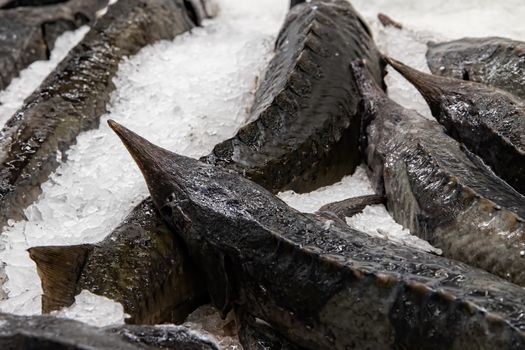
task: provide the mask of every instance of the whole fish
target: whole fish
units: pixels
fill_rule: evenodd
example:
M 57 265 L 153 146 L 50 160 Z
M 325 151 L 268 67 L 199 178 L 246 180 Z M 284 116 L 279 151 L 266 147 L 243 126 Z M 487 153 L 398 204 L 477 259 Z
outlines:
M 0 313 L 0 349 L 5 350 L 24 350 L 28 349 L 49 350 L 139 350 L 154 349 L 191 350 L 220 350 L 219 345 L 212 336 L 204 332 L 176 326 L 124 326 L 105 328 L 93 327 L 77 321 L 47 316 L 17 316 Z
M 18 1 L 12 1 L 0 6 L 0 90 L 5 89 L 15 77 L 19 75 L 20 71 L 26 68 L 32 63 L 38 60 L 47 60 L 58 36 L 67 31 L 76 29 L 85 24 L 94 22 L 96 11 L 102 8 L 107 4 L 108 0 L 72 0 L 68 1 L 54 1 L 49 4 L 44 1 L 27 3 Z M 38 7 L 17 7 L 30 5 Z M 46 4 L 50 6 L 41 7 Z
M 181 0 L 129 0 L 118 2 L 110 7 L 106 15 L 99 19 L 85 37 L 68 55 L 33 94 L 27 98 L 23 106 L 6 124 L 0 133 L 0 227 L 5 226 L 8 219 L 19 220 L 25 219 L 23 210 L 34 201 L 41 192 L 40 186 L 66 157 L 65 153 L 76 140 L 77 135 L 83 131 L 95 128 L 99 125 L 99 119 L 106 111 L 111 94 L 115 87 L 113 83 L 120 61 L 125 57 L 135 54 L 144 46 L 163 39 L 170 39 L 181 33 L 188 31 L 193 25 Z
M 33 247 L 28 250 L 31 258 L 35 261 L 42 285 L 42 312 L 47 313 L 69 306 L 75 301 L 75 296 L 84 290 L 103 296 L 121 303 L 124 307 L 125 312 L 132 317 L 125 322 L 142 324 L 179 323 L 197 306 L 207 299 L 206 289 L 201 280 L 201 275 L 191 264 L 181 243 L 164 225 L 151 201 L 145 200 L 125 219 L 123 224 L 117 228 L 101 242 L 93 245 Z
M 497 37 L 489 37 L 487 38 L 467 38 L 441 43 L 429 42 L 426 56 L 429 67 L 433 74 L 488 84 L 507 91 L 525 100 L 525 42 Z
M 384 64 L 374 43 L 369 29 L 347 0 L 314 0 L 301 3 L 294 2 L 276 42 L 275 56 L 270 63 L 265 76 L 256 93 L 255 101 L 250 114 L 250 123 L 240 129 L 236 136 L 217 145 L 212 152 L 204 161 L 223 166 L 243 174 L 273 192 L 290 189 L 299 192 L 308 192 L 321 186 L 332 184 L 353 171 L 360 162 L 359 142 L 360 120 L 357 110 L 359 98 L 355 82 L 350 78 L 348 63 L 354 59 L 366 59 L 376 82 L 382 83 Z
M 521 194 L 525 194 L 525 100 L 520 99 L 509 93 L 483 84 L 423 73 L 409 67 L 395 60 L 388 58 L 389 63 L 419 90 L 429 105 L 434 116 L 447 130 L 450 135 L 460 142 L 466 145 L 468 149 L 482 158 L 484 162 Z
M 358 64 L 354 64 L 357 76 L 361 83 L 367 126 L 367 137 L 366 160 L 377 191 L 386 193 L 388 200 L 387 206 L 397 221 L 419 237 L 442 249 L 444 255 L 484 269 L 525 287 L 525 198 L 497 176 L 476 156 L 465 149 L 462 145 L 446 134 L 441 125 L 433 120 L 428 120 L 413 110 L 407 110 L 388 98 L 361 69 Z
M 311 215 L 302 214 L 291 208 L 268 191 L 235 172 L 175 154 L 152 144 L 111 120 L 110 125 L 122 140 L 142 171 L 155 204 L 170 227 L 183 238 L 192 257 L 204 270 L 211 298 L 215 306 L 224 314 L 232 308 L 267 322 L 277 333 L 298 346 L 307 349 L 471 349 L 522 349 L 525 345 L 525 322 L 522 317 L 525 310 L 525 290 L 484 271 L 450 260 L 370 237 L 364 233 L 336 224 L 328 225 Z

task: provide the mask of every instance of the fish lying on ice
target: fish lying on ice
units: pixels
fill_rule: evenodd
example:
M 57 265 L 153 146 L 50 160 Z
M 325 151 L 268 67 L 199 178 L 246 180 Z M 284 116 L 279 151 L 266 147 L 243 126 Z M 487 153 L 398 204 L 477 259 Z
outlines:
M 343 176 L 353 172 L 361 160 L 359 148 L 360 122 L 357 107 L 359 100 L 356 84 L 350 77 L 348 63 L 355 59 L 366 59 L 376 82 L 382 83 L 384 64 L 366 24 L 346 0 L 314 0 L 293 6 L 277 39 L 275 54 L 257 91 L 248 124 L 241 129 L 236 136 L 217 145 L 211 154 L 203 160 L 210 163 L 223 166 L 243 174 L 271 191 L 290 190 L 297 192 L 307 192 L 339 181 Z
M 193 267 L 180 241 L 166 228 L 150 200 L 145 200 L 130 213 L 123 223 L 101 242 L 93 245 L 33 247 L 28 250 L 31 258 L 35 261 L 42 285 L 42 312 L 47 313 L 69 306 L 75 301 L 75 296 L 84 290 L 106 297 L 122 304 L 125 312 L 131 316 L 126 322 L 140 324 L 181 323 L 191 311 L 207 299 L 206 290 L 199 272 Z
M 357 64 L 353 65 L 361 87 L 367 124 L 367 137 L 366 160 L 378 193 L 385 192 L 388 199 L 387 207 L 397 222 L 408 228 L 414 234 L 443 250 L 444 255 L 487 270 L 525 287 L 525 198 L 497 176 L 476 156 L 467 151 L 462 145 L 446 134 L 441 125 L 433 120 L 428 120 L 413 110 L 407 110 L 388 98 L 373 82 Z
M 291 208 L 268 191 L 235 172 L 175 154 L 152 144 L 111 120 L 110 125 L 119 136 L 142 171 L 155 204 L 171 229 L 183 238 L 191 256 L 203 269 L 213 304 L 225 315 L 231 308 L 265 321 L 279 334 L 298 346 L 307 349 L 462 349 L 522 349 L 525 345 L 525 323 L 522 316 L 525 311 L 525 290 L 493 275 L 465 264 L 393 244 L 341 225 L 326 225 L 311 215 L 302 214 Z
M 507 91 L 525 100 L 525 42 L 497 37 L 489 37 L 487 38 L 464 38 L 448 42 L 439 43 L 429 42 L 426 56 L 429 67 L 433 74 L 482 83 L 494 86 Z
M 393 59 L 388 58 L 389 63 L 419 90 L 429 105 L 434 116 L 447 130 L 450 135 L 463 144 L 471 151 L 476 154 L 500 176 L 519 192 L 525 195 L 525 101 L 509 93 L 483 84 L 423 73 L 405 65 Z

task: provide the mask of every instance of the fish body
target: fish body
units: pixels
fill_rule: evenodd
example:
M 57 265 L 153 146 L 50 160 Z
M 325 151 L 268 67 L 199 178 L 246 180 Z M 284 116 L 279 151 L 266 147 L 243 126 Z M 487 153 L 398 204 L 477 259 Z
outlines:
M 163 0 L 130 0 L 118 2 L 110 7 L 107 13 L 103 16 L 34 93 L 26 99 L 24 105 L 6 124 L 0 133 L 0 227 L 5 225 L 8 219 L 21 220 L 25 218 L 23 210 L 36 199 L 41 192 L 40 186 L 66 157 L 65 153 L 76 140 L 78 133 L 98 127 L 100 116 L 105 113 L 111 94 L 114 89 L 113 79 L 117 71 L 119 63 L 123 58 L 137 53 L 142 47 L 162 39 L 170 39 L 194 27 L 181 1 Z
M 433 74 L 482 83 L 494 86 L 507 91 L 525 100 L 525 42 L 497 37 L 487 38 L 463 38 L 449 42 L 439 43 L 429 42 L 426 56 L 429 67 Z
M 125 312 L 131 316 L 126 322 L 140 324 L 181 323 L 196 306 L 206 300 L 205 289 L 199 274 L 190 262 L 182 245 L 163 223 L 150 200 L 145 200 L 125 219 L 123 224 L 117 228 L 103 241 L 93 245 L 37 247 L 29 249 L 30 257 L 37 263 L 37 270 L 41 278 L 43 291 L 42 302 L 42 312 L 47 313 L 69 306 L 73 303 L 77 294 L 84 290 L 112 299 L 122 304 Z
M 525 310 L 525 290 L 486 272 L 461 263 L 377 239 L 343 225 L 327 225 L 313 216 L 297 212 L 262 187 L 234 172 L 178 155 L 156 146 L 111 120 L 110 125 L 120 137 L 142 171 L 155 204 L 170 227 L 183 238 L 193 259 L 203 269 L 213 304 L 225 315 L 232 308 L 265 321 L 279 334 L 297 346 L 307 349 L 492 349 L 496 348 L 521 349 L 525 346 L 522 315 Z
M 363 97 L 368 121 L 367 136 L 366 160 L 377 191 L 386 193 L 388 200 L 387 207 L 397 221 L 419 237 L 442 249 L 445 256 L 471 264 L 525 286 L 525 198 L 497 176 L 477 157 L 445 133 L 442 126 L 434 120 L 428 120 L 413 110 L 407 110 L 391 100 L 361 73 Z
M 50 350 L 140 350 L 156 349 L 181 350 L 219 350 L 220 346 L 216 340 L 207 333 L 176 326 L 124 326 L 104 328 L 97 328 L 77 321 L 47 316 L 18 316 L 0 313 L 0 349 L 5 350 L 23 350 L 27 349 Z
M 419 90 L 428 103 L 435 118 L 446 128 L 448 133 L 458 141 L 466 145 L 469 150 L 477 155 L 516 190 L 525 196 L 525 101 L 509 93 L 483 84 L 427 74 L 411 68 L 397 61 L 389 59 L 392 65 Z
M 58 4 L 48 4 L 44 1 L 34 3 L 30 1 L 27 5 L 32 5 L 38 7 L 16 7 L 23 6 L 25 2 L 19 3 L 15 1 L 9 2 L 0 7 L 0 90 L 5 89 L 14 78 L 19 75 L 20 71 L 26 68 L 32 63 L 38 60 L 47 60 L 58 36 L 67 31 L 76 29 L 85 24 L 94 23 L 96 11 L 105 6 L 108 1 L 98 0 L 71 0 Z
M 273 192 L 290 189 L 299 192 L 307 192 L 324 185 L 332 184 L 353 171 L 360 161 L 359 143 L 360 119 L 357 113 L 358 95 L 355 82 L 350 78 L 348 64 L 354 59 L 366 59 L 376 81 L 381 84 L 384 65 L 367 26 L 347 1 L 314 0 L 297 4 L 291 8 L 276 43 L 275 54 L 256 93 L 248 124 L 239 130 L 236 136 L 217 145 L 209 156 L 204 159 L 208 163 L 220 165 L 239 172 Z

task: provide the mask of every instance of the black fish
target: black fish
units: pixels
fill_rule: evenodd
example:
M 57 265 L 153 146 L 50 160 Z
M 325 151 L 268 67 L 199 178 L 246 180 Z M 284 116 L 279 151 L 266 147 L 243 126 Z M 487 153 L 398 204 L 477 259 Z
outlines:
M 126 322 L 140 324 L 181 323 L 196 306 L 206 300 L 206 289 L 201 278 L 201 274 L 191 264 L 182 244 L 164 225 L 151 201 L 145 200 L 125 219 L 123 223 L 101 242 L 93 245 L 35 247 L 29 249 L 30 257 L 35 261 L 42 284 L 42 312 L 47 313 L 69 306 L 75 301 L 75 296 L 85 289 L 123 304 L 125 312 L 131 316 Z
M 428 64 L 433 74 L 488 84 L 505 90 L 525 100 L 525 42 L 496 37 L 487 38 L 465 38 L 449 42 L 440 43 L 428 42 L 428 50 L 426 55 Z
M 23 210 L 37 198 L 41 191 L 40 186 L 59 165 L 65 157 L 64 153 L 75 143 L 78 133 L 98 127 L 100 116 L 104 114 L 112 92 L 115 87 L 112 81 L 123 58 L 137 53 L 142 47 L 162 39 L 170 39 L 188 30 L 193 26 L 181 1 L 165 0 L 127 0 L 118 2 L 110 7 L 106 15 L 98 20 L 86 37 L 74 48 L 55 70 L 25 102 L 23 107 L 7 122 L 0 135 L 0 227 L 5 226 L 8 219 L 20 220 L 24 218 Z
M 466 145 L 468 149 L 479 156 L 501 177 L 519 192 L 525 195 L 525 101 L 518 98 L 504 91 L 483 84 L 427 74 L 420 72 L 392 59 L 387 59 L 389 63 L 417 88 L 426 100 L 430 107 L 434 116 L 447 130 L 450 135 L 460 142 Z
M 308 192 L 321 186 L 332 184 L 353 171 L 360 162 L 359 141 L 360 119 L 356 109 L 359 99 L 355 82 L 351 79 L 348 64 L 352 59 L 366 59 L 376 82 L 382 83 L 384 64 L 376 48 L 368 27 L 346 0 L 315 0 L 311 2 L 295 5 L 290 11 L 277 40 L 275 55 L 256 94 L 250 117 L 251 122 L 240 130 L 236 136 L 217 145 L 205 161 L 223 166 L 241 173 L 266 188 L 274 192 L 291 189 L 297 192 Z
M 97 328 L 73 320 L 63 319 L 47 316 L 33 316 L 29 317 L 0 314 L 0 349 L 5 350 L 26 350 L 30 349 L 47 350 L 137 350 L 157 349 L 186 350 L 220 350 L 219 344 L 207 333 L 176 326 L 126 326 L 110 328 Z
M 20 71 L 26 68 L 32 63 L 38 60 L 47 60 L 55 44 L 56 39 L 64 32 L 76 29 L 85 24 L 94 22 L 96 11 L 102 8 L 107 4 L 107 0 L 71 0 L 69 1 L 54 1 L 54 3 L 63 2 L 58 4 L 49 4 L 45 7 L 46 1 L 33 2 L 11 1 L 0 5 L 0 90 L 5 89 L 10 83 L 12 79 L 19 75 Z M 26 7 L 14 8 L 25 4 L 40 7 Z
M 351 198 L 341 201 L 330 203 L 323 206 L 318 210 L 319 214 L 324 212 L 333 214 L 343 221 L 348 217 L 351 217 L 357 214 L 362 212 L 366 207 L 371 205 L 386 204 L 386 198 L 381 195 L 368 195 L 359 197 Z
M 474 266 L 481 267 L 525 287 L 525 198 L 498 177 L 476 156 L 472 154 L 444 132 L 443 127 L 433 120 L 428 120 L 413 110 L 407 110 L 388 98 L 362 70 L 358 64 L 354 64 L 355 74 L 361 82 L 365 113 L 368 122 L 366 160 L 378 192 L 386 192 L 388 208 L 398 222 L 423 239 L 442 249 L 445 256 L 466 262 Z
M 488 273 L 457 262 L 397 245 L 336 224 L 330 225 L 294 210 L 262 187 L 234 172 L 175 154 L 156 146 L 111 120 L 110 125 L 122 140 L 142 171 L 156 205 L 169 226 L 181 235 L 192 257 L 205 271 L 209 293 L 215 306 L 224 314 L 232 308 L 267 322 L 277 333 L 298 346 L 307 349 L 462 349 L 523 349 L 525 342 L 523 314 L 525 310 L 525 290 Z

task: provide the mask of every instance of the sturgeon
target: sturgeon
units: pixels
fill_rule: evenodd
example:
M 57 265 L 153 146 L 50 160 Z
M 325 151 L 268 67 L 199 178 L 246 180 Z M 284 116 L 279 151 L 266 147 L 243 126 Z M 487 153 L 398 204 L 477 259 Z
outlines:
M 100 243 L 92 245 L 32 247 L 28 250 L 31 258 L 35 261 L 42 285 L 42 312 L 47 313 L 69 306 L 74 303 L 76 295 L 85 289 L 123 304 L 126 313 L 132 316 L 125 322 L 140 324 L 181 323 L 192 310 L 206 300 L 206 289 L 200 278 L 200 274 L 190 262 L 181 242 L 166 228 L 150 200 L 145 200 L 125 219 L 123 224 L 117 228 Z
M 182 350 L 219 350 L 220 346 L 216 340 L 207 333 L 176 326 L 124 326 L 105 328 L 93 327 L 76 321 L 48 316 L 17 316 L 0 313 L 0 349 L 5 350 L 36 349 L 41 350 L 131 350 L 161 349 Z
M 106 15 L 99 19 L 83 40 L 76 46 L 37 90 L 26 100 L 24 105 L 6 124 L 0 133 L 0 227 L 5 225 L 8 219 L 19 220 L 25 219 L 23 210 L 36 199 L 41 192 L 40 186 L 66 157 L 65 152 L 76 140 L 78 133 L 98 127 L 100 116 L 106 112 L 111 93 L 115 87 L 112 80 L 117 71 L 119 63 L 124 57 L 137 53 L 142 47 L 162 39 L 170 39 L 190 29 L 193 25 L 181 0 L 127 0 L 118 2 L 110 7 Z
M 483 84 L 423 73 L 392 59 L 388 59 L 389 63 L 419 90 L 429 105 L 434 116 L 447 130 L 450 135 L 460 142 L 466 145 L 468 149 L 476 154 L 500 176 L 521 194 L 525 194 L 525 101 L 520 99 L 509 93 Z
M 241 128 L 235 136 L 217 145 L 204 161 L 231 169 L 243 174 L 271 191 L 290 190 L 297 192 L 309 192 L 319 187 L 332 184 L 353 171 L 360 162 L 359 142 L 360 120 L 357 110 L 359 99 L 356 84 L 349 76 L 348 62 L 354 59 L 366 59 L 377 83 L 382 83 L 384 64 L 373 40 L 369 29 L 347 0 L 314 0 L 301 3 L 294 2 L 276 42 L 275 56 L 271 61 L 264 78 L 256 93 L 248 124 Z
M 71 0 L 63 3 L 46 6 L 12 8 L 17 2 L 9 2 L 0 8 L 0 90 L 5 89 L 15 77 L 19 75 L 20 71 L 26 68 L 32 63 L 38 60 L 48 60 L 57 38 L 64 32 L 76 29 L 85 24 L 94 22 L 96 11 L 102 8 L 107 4 L 107 0 Z M 37 4 L 43 6 L 46 2 L 42 2 Z
M 497 37 L 489 37 L 487 38 L 467 38 L 441 43 L 429 42 L 426 56 L 429 67 L 433 74 L 488 84 L 507 91 L 525 100 L 525 42 Z
M 265 321 L 279 334 L 298 346 L 307 349 L 462 349 L 522 349 L 525 345 L 525 290 L 498 277 L 465 264 L 401 246 L 337 224 L 328 225 L 312 216 L 295 211 L 267 190 L 235 172 L 176 154 L 156 146 L 115 122 L 109 121 L 110 126 L 117 133 L 143 173 L 154 202 L 170 228 L 180 235 L 187 245 L 190 255 L 204 270 L 211 299 L 224 316 L 231 308 Z
M 396 221 L 408 228 L 414 234 L 443 250 L 444 255 L 484 269 L 525 287 L 525 198 L 493 173 L 481 160 L 444 132 L 442 126 L 434 120 L 428 120 L 414 110 L 407 110 L 388 98 L 363 71 L 356 62 L 355 74 L 361 82 L 365 113 L 367 120 L 367 138 L 366 159 L 374 185 L 379 193 L 385 193 L 388 199 L 387 206 Z

